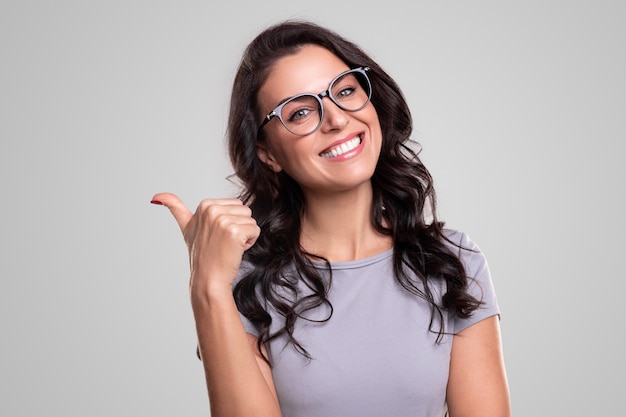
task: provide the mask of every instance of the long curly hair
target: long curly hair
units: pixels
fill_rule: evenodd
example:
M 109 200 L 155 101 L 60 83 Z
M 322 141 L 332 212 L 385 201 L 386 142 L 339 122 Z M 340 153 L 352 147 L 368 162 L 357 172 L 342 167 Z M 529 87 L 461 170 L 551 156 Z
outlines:
M 276 173 L 258 159 L 256 147 L 268 141 L 259 130 L 262 117 L 258 99 L 258 92 L 279 59 L 297 52 L 305 45 L 319 45 L 329 50 L 350 67 L 368 66 L 373 92 L 371 101 L 378 114 L 383 136 L 381 154 L 372 178 L 373 200 L 370 216 L 374 228 L 379 232 L 392 237 L 395 279 L 409 292 L 427 301 L 431 306 L 430 330 L 437 332 L 439 342 L 444 332 L 443 309 L 466 319 L 481 303 L 467 292 L 467 277 L 461 260 L 451 249 L 444 231 L 444 223 L 438 220 L 432 177 L 411 146 L 412 117 L 402 92 L 393 79 L 357 45 L 332 31 L 310 22 L 291 20 L 266 28 L 246 48 L 235 77 L 231 99 L 227 134 L 229 154 L 235 175 L 240 180 L 242 188 L 240 199 L 250 206 L 262 233 L 254 246 L 245 253 L 245 258 L 252 266 L 233 289 L 239 311 L 259 329 L 258 347 L 274 338 L 285 336 L 303 356 L 312 357 L 294 336 L 294 323 L 310 310 L 326 304 L 329 320 L 332 315 L 332 307 L 327 296 L 332 280 L 332 271 L 327 260 L 315 254 L 305 252 L 300 244 L 301 221 L 304 210 L 304 197 L 300 186 L 285 172 Z M 285 319 L 284 328 L 270 334 L 271 317 L 266 306 L 276 310 Z M 436 300 L 429 284 L 431 280 L 444 280 L 446 291 L 440 301 Z M 325 260 L 328 275 L 324 279 L 310 259 Z M 296 273 L 296 279 L 283 272 L 288 268 Z M 307 288 L 306 295 L 299 290 L 303 284 Z M 435 322 L 440 323 L 438 330 L 433 328 Z

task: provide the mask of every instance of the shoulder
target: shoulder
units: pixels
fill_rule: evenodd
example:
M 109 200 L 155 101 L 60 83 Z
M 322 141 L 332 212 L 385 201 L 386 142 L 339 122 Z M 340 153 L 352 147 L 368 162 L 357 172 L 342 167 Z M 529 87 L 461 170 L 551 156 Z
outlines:
M 444 233 L 448 241 L 449 248 L 456 254 L 463 264 L 468 281 L 468 285 L 471 291 L 472 287 L 476 286 L 483 289 L 488 288 L 492 288 L 492 279 L 487 260 L 487 258 L 477 243 L 470 238 L 467 233 L 461 231 L 450 229 L 445 229 Z
M 455 229 L 445 228 L 443 231 L 444 237 L 448 240 L 447 244 L 453 249 L 455 248 L 464 251 L 480 251 L 480 249 L 476 243 L 469 237 L 467 233 Z
M 478 244 L 469 237 L 467 233 L 452 229 L 444 229 L 444 235 L 447 240 L 445 243 L 448 247 L 463 263 L 469 276 L 472 276 L 471 272 L 476 270 L 478 268 L 483 267 L 486 263 L 486 258 Z

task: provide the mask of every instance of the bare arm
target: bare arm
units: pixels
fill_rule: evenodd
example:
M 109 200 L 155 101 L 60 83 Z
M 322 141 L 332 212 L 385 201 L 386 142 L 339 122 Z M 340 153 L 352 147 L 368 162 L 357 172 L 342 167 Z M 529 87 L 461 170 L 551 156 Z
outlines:
M 451 355 L 450 373 L 447 391 L 447 400 L 450 417 L 511 417 L 511 410 L 508 384 L 504 365 L 498 316 L 494 316 L 483 320 L 465 329 L 458 334 L 454 336 Z
M 199 349 L 204 368 L 212 417 L 260 416 L 281 416 L 280 410 L 269 366 L 263 359 L 256 348 L 256 338 L 245 331 L 232 294 L 232 284 L 239 269 L 244 251 L 253 245 L 259 234 L 259 229 L 251 215 L 250 209 L 236 199 L 204 200 L 193 215 L 176 196 L 166 193 L 154 195 L 153 200 L 161 203 L 170 209 L 180 227 L 189 250 L 191 276 L 190 283 L 190 296 L 196 324 Z
M 256 337 L 245 332 L 230 291 L 220 295 L 215 294 L 215 300 L 206 302 L 192 302 L 196 324 L 200 354 L 202 358 L 211 408 L 211 416 L 279 416 L 280 412 L 269 365 L 261 357 L 256 346 Z

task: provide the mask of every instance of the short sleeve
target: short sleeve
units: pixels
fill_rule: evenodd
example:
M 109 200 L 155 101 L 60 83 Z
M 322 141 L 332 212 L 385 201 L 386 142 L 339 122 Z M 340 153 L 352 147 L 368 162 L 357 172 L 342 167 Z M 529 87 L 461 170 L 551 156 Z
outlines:
M 465 319 L 457 317 L 453 318 L 453 325 L 454 333 L 457 333 L 474 324 L 482 320 L 495 315 L 499 316 L 500 312 L 490 271 L 487 260 L 485 256 L 477 244 L 472 241 L 465 233 L 455 232 L 450 237 L 454 242 L 458 242 L 460 247 L 459 252 L 459 256 L 465 267 L 468 278 L 468 289 L 469 293 L 482 303 L 480 307 L 472 312 L 470 317 Z

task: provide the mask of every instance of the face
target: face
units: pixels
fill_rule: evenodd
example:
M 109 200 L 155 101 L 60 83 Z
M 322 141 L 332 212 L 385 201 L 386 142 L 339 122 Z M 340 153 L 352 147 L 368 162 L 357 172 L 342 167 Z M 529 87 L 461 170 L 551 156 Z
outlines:
M 368 185 L 374 172 L 381 148 L 382 134 L 377 114 L 370 101 L 363 109 L 352 112 L 341 109 L 325 96 L 322 100 L 324 111 L 324 117 L 319 128 L 307 136 L 298 136 L 288 131 L 276 116 L 262 128 L 268 140 L 267 145 L 259 148 L 258 154 L 260 159 L 277 171 L 283 170 L 298 182 L 305 192 L 313 191 L 322 192 L 344 191 Z M 346 64 L 328 50 L 318 46 L 310 45 L 304 47 L 295 54 L 287 56 L 277 61 L 259 93 L 259 101 L 263 114 L 259 115 L 259 121 L 279 104 L 289 98 L 302 93 L 310 93 L 317 94 L 328 89 L 330 82 L 341 73 L 350 69 Z

